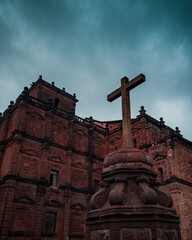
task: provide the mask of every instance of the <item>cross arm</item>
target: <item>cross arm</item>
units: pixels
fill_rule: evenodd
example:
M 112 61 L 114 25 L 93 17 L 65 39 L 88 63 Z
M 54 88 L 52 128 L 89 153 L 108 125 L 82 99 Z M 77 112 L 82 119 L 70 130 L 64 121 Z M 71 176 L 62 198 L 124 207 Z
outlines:
M 107 98 L 108 101 L 111 102 L 121 96 L 121 87 L 117 89 L 108 95 Z
M 128 91 L 134 88 L 139 85 L 145 81 L 145 75 L 141 74 L 139 75 L 130 81 L 128 81 L 129 80 L 125 77 L 127 79 L 127 82 L 125 86 Z M 122 91 L 121 87 L 117 89 L 108 95 L 107 98 L 108 101 L 111 102 L 121 96 L 121 89 Z
M 134 88 L 139 85 L 145 81 L 145 75 L 141 74 L 139 75 L 133 79 L 129 82 L 127 82 L 127 90 L 130 90 Z

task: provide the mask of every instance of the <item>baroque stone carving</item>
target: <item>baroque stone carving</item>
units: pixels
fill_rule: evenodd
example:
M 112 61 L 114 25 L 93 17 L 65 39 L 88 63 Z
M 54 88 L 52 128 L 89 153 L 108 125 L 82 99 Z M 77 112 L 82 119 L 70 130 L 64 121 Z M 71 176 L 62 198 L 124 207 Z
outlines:
M 124 182 L 128 181 L 125 179 L 118 179 L 117 177 L 115 187 L 110 191 L 109 196 L 109 201 L 111 205 L 123 205 L 125 203 L 126 197 L 125 184 Z
M 173 205 L 173 200 L 170 194 L 169 193 L 162 190 L 156 187 L 154 189 L 156 192 L 158 196 L 158 203 L 163 206 L 168 207 L 172 207 Z
M 158 239 L 161 240 L 178 240 L 178 236 L 177 231 L 176 229 L 158 229 Z
M 94 230 L 96 231 L 91 231 L 90 236 L 90 240 L 109 240 L 110 234 L 109 230 Z
M 137 178 L 137 181 L 139 181 L 138 192 L 138 193 L 140 197 L 141 202 L 144 204 L 156 204 L 157 202 L 157 195 L 155 191 L 149 186 L 149 181 L 145 178 Z
M 146 228 L 145 229 L 137 228 L 125 228 L 121 230 L 121 240 L 128 240 L 126 239 L 131 240 L 151 240 L 152 234 L 151 235 L 151 230 Z
M 104 205 L 108 198 L 109 189 L 108 191 L 108 185 L 103 183 L 103 184 L 100 185 L 101 189 L 96 193 L 92 196 L 90 203 L 91 207 L 91 209 L 95 209 L 100 208 Z
M 179 228 L 179 220 L 175 210 L 171 208 L 173 201 L 170 195 L 159 188 L 159 184 L 156 180 L 157 176 L 152 167 L 152 161 L 149 155 L 146 153 L 137 149 L 131 148 L 124 148 L 107 155 L 104 161 L 104 169 L 101 177 L 102 181 L 101 188 L 98 192 L 93 195 L 90 201 L 92 210 L 88 212 L 87 223 L 90 236 L 89 240 L 115 239 L 126 240 L 181 240 Z M 102 232 L 102 229 L 107 229 L 111 228 L 110 237 Z M 173 228 L 176 228 L 175 231 L 168 231 Z M 157 231 L 160 227 L 162 228 L 160 232 Z M 164 227 L 168 229 L 163 230 Z M 97 231 L 93 229 L 99 229 Z

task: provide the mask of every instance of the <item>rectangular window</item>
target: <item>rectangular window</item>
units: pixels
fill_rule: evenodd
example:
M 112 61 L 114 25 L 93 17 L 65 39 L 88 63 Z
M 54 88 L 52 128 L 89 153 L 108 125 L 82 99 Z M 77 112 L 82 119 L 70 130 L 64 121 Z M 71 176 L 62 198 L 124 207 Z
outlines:
M 54 170 L 51 170 L 50 175 L 50 184 L 53 186 L 57 186 L 58 176 L 58 171 Z
M 48 212 L 46 213 L 45 226 L 45 232 L 50 233 L 55 233 L 56 221 L 56 219 L 57 213 L 53 212 Z

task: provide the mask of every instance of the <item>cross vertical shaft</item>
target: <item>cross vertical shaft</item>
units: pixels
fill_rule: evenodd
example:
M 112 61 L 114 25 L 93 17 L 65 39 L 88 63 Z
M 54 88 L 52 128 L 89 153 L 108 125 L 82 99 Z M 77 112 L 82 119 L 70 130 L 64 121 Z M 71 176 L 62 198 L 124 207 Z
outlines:
M 129 81 L 127 77 L 122 78 L 121 81 L 121 87 L 117 89 L 113 92 L 107 96 L 107 100 L 111 102 L 121 96 L 122 96 L 122 120 L 123 140 L 123 147 L 132 147 L 132 135 L 131 120 L 130 101 L 129 91 L 139 85 L 145 81 L 145 76 L 142 74 L 139 75 L 130 81 Z
M 121 87 L 122 105 L 122 122 L 123 140 L 123 146 L 126 147 L 132 147 L 132 136 L 131 120 L 130 102 L 130 96 L 129 91 L 126 90 L 126 86 L 128 81 L 128 78 L 125 77 L 121 79 Z

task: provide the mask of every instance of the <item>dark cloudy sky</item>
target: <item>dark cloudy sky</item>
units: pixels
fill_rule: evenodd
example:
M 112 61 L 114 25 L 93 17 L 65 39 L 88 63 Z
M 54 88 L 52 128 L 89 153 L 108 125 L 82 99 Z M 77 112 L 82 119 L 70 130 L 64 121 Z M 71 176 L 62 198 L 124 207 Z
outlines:
M 0 92 L 0 111 L 4 111 L 8 105 L 10 100 L 15 100 L 25 86 L 30 87 L 30 83 L 36 80 L 41 73 L 44 80 L 50 82 L 54 81 L 56 86 L 65 88 L 71 94 L 76 93 L 78 100 L 76 114 L 82 117 L 92 116 L 99 120 L 115 120 L 121 118 L 121 112 L 120 99 L 110 103 L 106 101 L 106 96 L 120 86 L 120 79 L 126 75 L 130 79 L 141 73 L 146 74 L 146 82 L 131 91 L 132 117 L 137 116 L 141 105 L 145 106 L 148 114 L 157 119 L 163 117 L 166 124 L 173 128 L 179 126 L 181 132 L 185 138 L 192 140 L 192 23 L 192 0 L 176 0 L 172 1 L 164 0 L 60 0 L 0 0 L 0 81 L 1 85 Z

